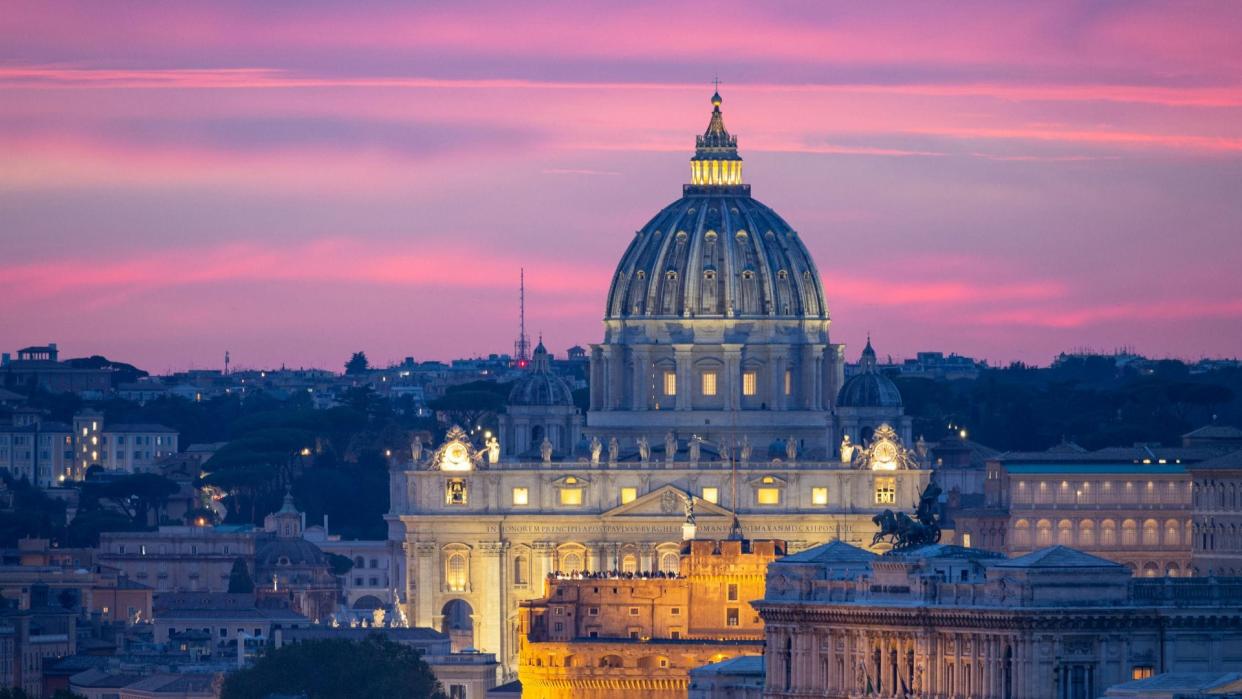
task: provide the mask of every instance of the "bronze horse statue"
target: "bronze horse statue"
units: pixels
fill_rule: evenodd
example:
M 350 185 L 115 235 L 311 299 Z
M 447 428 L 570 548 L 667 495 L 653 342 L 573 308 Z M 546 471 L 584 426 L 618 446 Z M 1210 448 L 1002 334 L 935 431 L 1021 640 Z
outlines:
M 920 501 L 915 507 L 915 519 L 902 512 L 896 513 L 887 509 L 871 519 L 880 530 L 873 536 L 872 547 L 886 539 L 892 544 L 894 550 L 910 548 L 939 542 L 941 534 L 937 516 L 937 501 L 942 489 L 930 482 L 920 497 Z

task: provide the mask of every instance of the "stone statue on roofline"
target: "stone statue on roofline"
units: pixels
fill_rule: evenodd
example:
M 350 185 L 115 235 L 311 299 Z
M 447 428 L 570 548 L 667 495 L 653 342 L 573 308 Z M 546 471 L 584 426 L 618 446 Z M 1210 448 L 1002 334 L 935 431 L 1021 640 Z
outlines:
M 598 466 L 600 462 L 600 458 L 602 450 L 602 444 L 597 436 L 592 436 L 590 443 L 591 466 Z
M 650 460 L 651 452 L 650 444 L 645 436 L 640 436 L 637 441 L 637 444 L 640 460 L 643 464 L 647 464 Z
M 664 443 L 665 449 L 665 460 L 668 464 L 673 462 L 677 451 L 677 441 L 673 431 L 666 432 Z
M 693 435 L 689 441 L 688 447 L 689 459 L 691 463 L 697 465 L 700 459 L 702 439 L 697 435 Z
M 608 446 L 608 463 L 610 467 L 615 467 L 618 461 L 620 452 L 619 440 L 614 436 L 610 438 Z
M 550 463 L 552 459 L 553 449 L 553 445 L 545 435 L 540 446 L 540 450 L 542 461 L 546 464 Z

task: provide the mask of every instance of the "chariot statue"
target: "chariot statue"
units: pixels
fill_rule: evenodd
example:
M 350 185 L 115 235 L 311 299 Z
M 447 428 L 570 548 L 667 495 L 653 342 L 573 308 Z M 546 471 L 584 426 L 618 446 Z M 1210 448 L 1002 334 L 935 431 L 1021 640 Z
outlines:
M 903 512 L 896 513 L 887 509 L 871 519 L 880 528 L 873 538 L 872 547 L 887 539 L 892 545 L 894 551 L 898 551 L 938 543 L 941 537 L 938 513 L 938 500 L 942 490 L 933 482 L 929 482 L 921 495 L 913 517 Z

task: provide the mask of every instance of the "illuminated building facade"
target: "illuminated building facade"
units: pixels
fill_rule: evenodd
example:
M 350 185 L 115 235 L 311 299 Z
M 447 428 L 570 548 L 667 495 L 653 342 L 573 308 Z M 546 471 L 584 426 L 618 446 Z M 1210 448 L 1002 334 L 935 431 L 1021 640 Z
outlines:
M 390 474 L 389 539 L 401 548 L 396 589 L 411 624 L 446 630 L 457 644 L 496 654 L 510 677 L 517 666 L 520 603 L 544 597 L 547 574 L 556 571 L 676 572 L 680 565 L 686 504 L 692 503 L 700 537 L 781 539 L 793 552 L 835 537 L 870 547 L 878 512 L 916 502 L 930 475 L 920 456 L 908 449 L 899 396 L 859 389 L 842 407 L 853 430 L 850 440 L 838 439 L 834 416 L 842 386 L 842 346 L 828 342 L 829 320 L 819 275 L 799 237 L 775 212 L 751 198 L 736 155 L 736 139 L 725 130 L 716 95 L 709 129 L 697 142 L 692 178 L 680 197 L 639 230 L 619 262 L 606 303 L 604 340 L 590 349 L 590 407 L 579 435 L 568 387 L 534 363 L 516 387 L 496 441 L 475 442 L 465 430 L 453 429 L 434 450 L 414 445 L 409 460 L 394 460 Z M 866 386 L 891 386 L 887 379 L 872 375 Z
M 982 506 L 958 508 L 949 503 L 958 543 L 1020 556 L 1057 543 L 1126 565 L 1135 575 L 1147 577 L 1195 575 L 1194 542 L 1195 503 L 1192 470 L 1224 452 L 1219 446 L 1155 446 L 1111 447 L 1090 452 L 1070 443 L 1042 452 L 1008 452 L 986 460 Z
M 766 566 L 785 552 L 783 541 L 710 540 L 697 539 L 684 542 L 677 572 L 644 578 L 616 572 L 585 576 L 558 574 L 549 577 L 546 596 L 522 604 L 521 612 L 519 677 L 524 699 L 620 699 L 638 692 L 652 699 L 680 699 L 686 696 L 691 668 L 740 656 L 762 654 L 763 624 L 749 602 L 763 597 Z
M 976 549 L 939 545 L 879 556 L 836 542 L 769 565 L 766 597 L 755 604 L 765 623 L 765 699 L 824 697 L 970 697 L 978 699 L 1093 699 L 1113 685 L 1162 673 L 1206 672 L 1242 663 L 1242 583 L 1237 579 L 1149 579 L 1132 577 L 1125 566 L 1059 545 L 1016 558 Z

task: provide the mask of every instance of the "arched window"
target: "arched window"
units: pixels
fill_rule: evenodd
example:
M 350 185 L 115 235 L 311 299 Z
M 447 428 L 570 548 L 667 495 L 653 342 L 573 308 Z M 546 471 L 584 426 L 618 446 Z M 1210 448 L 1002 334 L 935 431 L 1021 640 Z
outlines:
M 465 553 L 461 552 L 452 552 L 447 559 L 445 584 L 449 591 L 458 592 L 467 590 L 468 572 L 468 560 Z
M 1073 525 L 1071 521 L 1067 519 L 1063 519 L 1058 522 L 1057 543 L 1066 546 L 1074 546 L 1074 536 Z
M 1042 547 L 1052 546 L 1052 526 L 1050 520 L 1042 519 L 1036 523 L 1036 547 Z
M 580 554 L 576 552 L 566 553 L 562 558 L 561 572 L 568 573 L 582 572 L 584 569 L 582 563 L 582 558 Z
M 1142 533 L 1142 543 L 1146 546 L 1158 546 L 1160 541 L 1159 523 L 1154 519 L 1148 519 L 1143 522 Z
M 679 570 L 679 554 L 672 552 L 667 552 L 661 555 L 660 562 L 660 571 L 669 574 L 677 574 Z
M 1138 544 L 1138 529 L 1137 522 L 1132 519 L 1125 519 L 1122 524 L 1122 546 L 1134 546 Z
M 1086 547 L 1090 547 L 1096 544 L 1094 521 L 1090 520 L 1080 520 L 1078 534 L 1079 545 Z
M 1100 537 L 1100 544 L 1103 546 L 1117 546 L 1117 526 L 1115 521 L 1111 519 L 1106 519 L 1101 522 Z
M 1018 519 L 1014 525 L 1014 533 L 1013 537 L 1015 546 L 1022 547 L 1027 547 L 1031 545 L 1030 532 L 1030 525 L 1028 521 L 1024 519 Z
M 632 554 L 623 555 L 621 568 L 623 572 L 632 574 L 638 572 L 638 561 L 636 556 Z
M 1177 546 L 1181 545 L 1182 540 L 1179 523 L 1176 520 L 1170 519 L 1165 521 L 1164 541 L 1165 545 L 1173 546 Z

